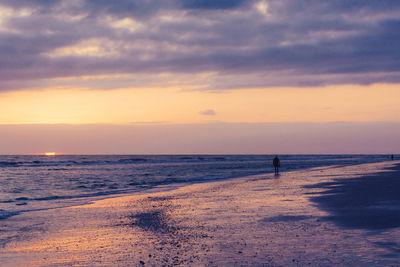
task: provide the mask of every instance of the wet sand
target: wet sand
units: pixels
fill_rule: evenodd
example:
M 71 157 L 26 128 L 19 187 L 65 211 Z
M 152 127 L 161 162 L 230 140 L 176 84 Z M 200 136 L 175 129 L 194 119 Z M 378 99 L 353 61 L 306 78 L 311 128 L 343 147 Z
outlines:
M 278 176 L 271 174 L 185 186 L 173 191 L 106 199 L 82 206 L 26 213 L 0 221 L 0 266 L 212 266 L 399 266 L 400 252 L 400 161 L 344 167 L 331 167 L 284 173 Z

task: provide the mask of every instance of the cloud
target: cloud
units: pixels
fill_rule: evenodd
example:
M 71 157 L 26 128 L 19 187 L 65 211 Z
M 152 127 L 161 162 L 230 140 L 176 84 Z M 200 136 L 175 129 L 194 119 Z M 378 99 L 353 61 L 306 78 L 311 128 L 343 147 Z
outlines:
M 295 86 L 311 86 L 343 84 L 399 83 L 400 70 L 400 38 L 398 31 L 400 24 L 400 3 L 396 1 L 315 1 L 272 1 L 258 0 L 214 1 L 150 0 L 145 2 L 132 0 L 109 1 L 103 0 L 46 0 L 22 1 L 0 0 L 0 90 L 11 90 L 24 89 L 36 84 L 49 84 L 56 78 L 104 75 L 128 75 L 144 77 L 149 81 L 163 73 L 196 77 L 201 74 L 210 74 L 202 85 L 203 89 L 214 90 L 260 87 Z M 86 82 L 85 86 L 96 89 L 101 86 L 94 78 L 91 83 Z M 136 84 L 125 80 L 120 82 L 122 87 L 132 87 Z
M 181 0 L 182 4 L 183 7 L 189 9 L 205 9 L 209 10 L 222 9 L 229 9 L 236 8 L 242 5 L 247 1 L 243 0 L 221 0 L 217 1 L 213 0 Z
M 200 114 L 208 116 L 215 116 L 216 114 L 216 112 L 212 109 L 206 109 L 208 110 L 201 111 Z

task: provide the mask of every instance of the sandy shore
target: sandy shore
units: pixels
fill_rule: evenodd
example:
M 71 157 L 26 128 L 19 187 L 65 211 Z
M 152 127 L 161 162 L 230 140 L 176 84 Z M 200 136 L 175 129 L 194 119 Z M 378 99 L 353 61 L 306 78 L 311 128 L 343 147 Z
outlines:
M 396 161 L 345 167 L 334 167 L 284 173 L 279 176 L 271 174 L 187 186 L 167 192 L 112 198 L 81 206 L 26 213 L 0 221 L 0 266 L 9 266 L 213 266 L 399 266 L 400 252 L 400 162 Z

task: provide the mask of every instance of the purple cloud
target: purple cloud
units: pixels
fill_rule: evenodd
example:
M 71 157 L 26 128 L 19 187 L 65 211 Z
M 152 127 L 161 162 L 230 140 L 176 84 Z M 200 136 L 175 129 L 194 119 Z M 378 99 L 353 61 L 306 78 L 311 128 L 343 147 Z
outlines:
M 241 0 L 233 1 L 213 1 L 151 0 L 146 2 L 130 0 L 111 1 L 101 0 L 84 0 L 80 1 L 52 0 L 17 1 L 0 0 L 0 10 L 8 9 L 0 19 L 0 90 L 12 90 L 28 88 L 36 84 L 49 83 L 48 79 L 76 76 L 120 74 L 130 74 L 143 77 L 150 83 L 162 73 L 173 73 L 177 75 L 195 75 L 201 73 L 212 73 L 204 90 L 286 86 L 312 86 L 338 84 L 398 83 L 400 79 L 400 37 L 398 33 L 400 26 L 400 3 L 396 1 L 338 1 L 288 1 Z M 94 80 L 88 87 L 96 89 L 98 86 Z M 133 80 L 127 80 L 125 86 L 134 86 Z
M 215 116 L 216 114 L 216 112 L 212 109 L 206 109 L 208 110 L 201 111 L 200 114 L 208 116 Z

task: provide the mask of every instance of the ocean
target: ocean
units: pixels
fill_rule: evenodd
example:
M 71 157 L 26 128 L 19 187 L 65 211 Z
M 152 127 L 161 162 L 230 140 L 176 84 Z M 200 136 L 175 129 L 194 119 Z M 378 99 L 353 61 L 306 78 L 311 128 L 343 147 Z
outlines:
M 275 155 L 59 155 L 53 156 L 31 155 L 1 155 L 0 160 L 0 219 L 6 219 L 21 212 L 25 212 L 76 205 L 86 203 L 96 199 L 129 193 L 139 193 L 151 190 L 166 190 L 187 184 L 204 182 L 273 172 L 272 160 Z M 388 155 L 279 155 L 281 162 L 281 172 L 335 165 L 341 166 L 385 161 L 390 159 Z

